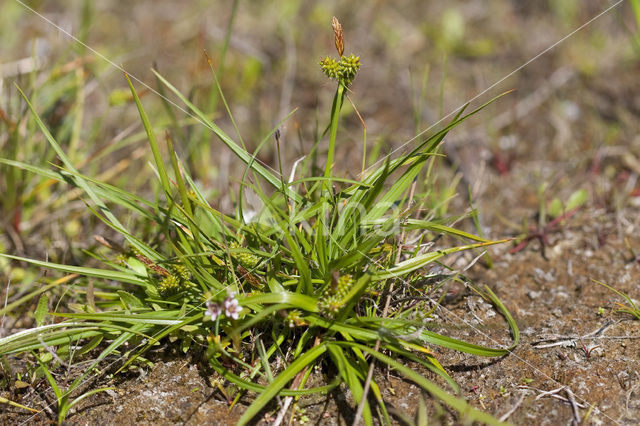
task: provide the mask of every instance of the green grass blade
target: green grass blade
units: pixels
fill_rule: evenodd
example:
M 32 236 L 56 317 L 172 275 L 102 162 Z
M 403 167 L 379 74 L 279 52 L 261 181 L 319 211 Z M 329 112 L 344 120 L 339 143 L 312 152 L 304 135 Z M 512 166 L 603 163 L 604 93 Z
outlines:
M 495 241 L 484 242 L 460 246 L 438 251 L 425 253 L 421 255 L 419 255 L 397 264 L 392 268 L 381 271 L 374 274 L 374 280 L 378 281 L 393 278 L 401 277 L 407 274 L 423 267 L 428 264 L 449 254 L 488 246 L 490 245 L 503 243 L 510 240 L 499 240 Z
M 463 421 L 470 423 L 476 421 L 491 425 L 496 425 L 501 424 L 497 419 L 489 414 L 476 409 L 467 403 L 464 399 L 456 397 L 450 394 L 425 378 L 421 375 L 398 361 L 379 352 L 367 346 L 352 342 L 332 342 L 327 345 L 334 345 L 344 347 L 356 347 L 397 371 L 415 383 L 434 396 L 447 404 L 456 410 L 461 416 Z
M 2 257 L 29 263 L 46 268 L 71 273 L 110 280 L 115 280 L 126 283 L 134 284 L 142 286 L 146 286 L 147 282 L 132 273 L 112 270 L 108 270 L 59 264 L 16 256 L 0 253 L 0 257 Z
M 269 386 L 263 386 L 242 378 L 227 369 L 214 356 L 208 360 L 209 362 L 214 369 L 225 379 L 243 389 L 259 393 L 266 391 Z M 329 392 L 340 384 L 340 380 L 338 379 L 327 385 L 311 388 L 299 390 L 287 389 L 281 389 L 278 394 L 281 396 L 293 396 L 297 397 L 306 395 L 317 394 L 325 394 Z
M 158 341 L 175 331 L 194 322 L 201 321 L 203 317 L 202 313 L 200 313 L 187 317 L 179 318 L 182 320 L 176 324 L 166 326 L 162 329 L 154 334 L 147 344 L 139 350 L 118 369 L 116 373 L 122 371 L 136 359 L 149 349 Z M 135 324 L 134 327 L 143 325 L 141 324 Z
M 147 134 L 147 136 L 161 181 L 163 189 L 168 198 L 170 197 L 171 191 L 170 185 L 164 162 L 161 155 L 159 146 L 154 132 L 148 117 L 145 111 L 129 77 L 127 73 L 124 74 L 137 107 L 144 128 Z
M 98 196 L 86 180 L 77 177 L 79 173 L 50 132 L 21 88 L 16 84 L 17 89 L 21 95 L 34 117 L 35 121 L 47 140 L 58 156 L 68 169 L 76 175 L 75 183 L 79 187 L 84 190 L 91 200 L 95 203 L 98 208 L 108 219 L 114 225 L 121 229 L 126 229 Z M 143 253 L 152 259 L 156 258 L 155 254 L 146 246 L 131 238 L 129 233 L 125 233 L 125 236 L 133 246 L 137 248 Z
M 84 393 L 67 404 L 66 404 L 62 410 L 60 410 L 59 416 L 62 416 L 63 420 L 65 418 L 68 411 L 74 406 L 86 398 L 98 393 L 118 389 L 115 387 L 103 387 L 88 391 Z
M 80 313 L 54 313 L 53 316 L 58 316 L 67 318 L 88 320 L 106 322 L 106 321 L 117 322 L 123 322 L 129 324 L 165 325 L 176 325 L 181 323 L 181 320 L 177 319 L 169 319 L 166 317 L 176 316 L 177 311 L 165 311 L 157 312 L 162 315 L 144 314 L 127 314 L 126 311 L 118 311 L 116 312 L 103 312 L 90 314 Z
M 310 312 L 318 312 L 318 306 L 317 308 L 318 301 L 316 298 L 302 294 L 285 291 L 279 292 L 262 293 L 245 297 L 241 296 L 238 296 L 239 303 L 244 306 L 268 304 L 278 304 L 289 305 Z
M 511 330 L 513 342 L 511 346 L 507 349 L 511 352 L 519 344 L 520 340 L 520 334 L 519 329 L 515 320 L 507 309 L 504 305 L 490 288 L 485 284 L 483 291 L 478 291 L 478 293 L 487 299 L 496 306 L 501 313 L 505 318 Z
M 332 105 L 330 129 L 330 138 L 324 176 L 326 178 L 331 178 L 334 159 L 335 146 L 339 121 L 340 109 L 341 111 L 346 89 L 341 82 L 338 85 Z
M 4 397 L 0 397 L 0 404 L 6 404 L 13 407 L 23 409 L 29 411 L 33 413 L 40 413 L 40 411 L 23 405 L 10 400 Z
M 221 129 L 215 124 L 198 108 L 192 103 L 176 88 L 157 72 L 153 69 L 152 71 L 165 86 L 167 87 L 198 117 L 205 126 L 215 133 L 222 142 L 241 160 L 246 164 L 252 163 L 251 167 L 263 178 L 278 190 L 282 185 L 281 180 L 261 165 L 252 161 L 253 156 L 250 154 L 234 141 Z M 287 195 L 297 201 L 301 200 L 300 196 L 291 190 L 287 188 Z
M 340 346 L 330 344 L 327 347 L 340 375 L 349 388 L 353 396 L 354 401 L 360 402 L 364 392 L 362 383 L 367 375 L 358 370 L 356 366 L 349 360 Z M 366 425 L 368 426 L 372 425 L 372 418 L 371 409 L 368 401 L 365 398 L 363 410 L 363 419 Z
M 452 227 L 428 221 L 409 218 L 403 221 L 403 228 L 410 230 L 428 230 L 436 233 L 440 233 L 484 243 L 488 243 L 492 241 L 473 234 L 462 231 Z M 373 221 L 365 223 L 365 225 L 374 225 L 381 224 L 382 220 Z
M 136 335 L 146 339 L 155 340 L 144 332 L 153 327 L 147 324 L 138 324 L 121 326 L 114 324 L 102 322 L 98 323 L 88 322 L 62 322 L 64 323 L 55 324 L 24 330 L 2 339 L 0 339 L 0 355 L 22 352 L 34 349 L 42 348 L 42 343 L 50 347 L 64 344 L 68 344 L 72 341 L 78 341 L 84 339 L 90 339 L 108 333 L 116 333 L 126 334 L 131 336 Z
M 425 165 L 427 157 L 424 157 L 415 162 L 396 180 L 395 180 L 393 185 L 376 203 L 374 207 L 370 210 L 363 220 L 368 221 L 378 219 L 393 206 L 395 206 L 401 195 L 406 191 Z
M 300 275 L 299 283 L 295 292 L 310 295 L 313 293 L 313 288 L 311 280 L 311 275 L 307 259 L 303 255 L 297 243 L 289 233 L 285 233 L 285 238 L 288 243 Z
M 630 314 L 634 316 L 640 321 L 640 310 L 630 297 L 626 294 L 602 282 L 592 279 L 592 281 L 608 289 L 613 292 L 627 301 L 631 305 L 628 307 L 623 306 L 625 305 L 618 304 L 624 307 L 623 309 L 619 309 L 618 311 Z
M 75 274 L 70 276 L 66 276 L 56 280 L 51 283 L 39 288 L 38 288 L 14 301 L 4 306 L 0 311 L 0 315 L 4 315 L 9 312 L 11 312 L 18 307 L 29 300 L 55 287 L 65 283 L 71 279 L 75 278 Z
M 44 374 L 56 397 L 58 407 L 58 411 L 62 409 L 63 401 L 63 393 L 60 389 L 57 383 L 49 370 L 48 366 L 41 359 L 38 355 L 34 353 L 33 355 L 40 366 Z
M 327 348 L 325 344 L 321 344 L 312 348 L 302 355 L 294 360 L 283 372 L 279 374 L 269 386 L 253 402 L 242 415 L 237 424 L 240 426 L 247 424 L 259 411 L 263 409 L 266 404 L 278 394 L 285 385 L 295 377 L 295 375 L 325 352 Z
M 336 270 L 340 270 L 351 265 L 359 264 L 363 258 L 368 258 L 370 250 L 378 246 L 385 237 L 384 235 L 375 235 L 372 237 L 368 238 L 363 241 L 356 247 L 342 254 L 335 260 L 333 260 L 329 267 L 330 270 L 334 269 Z
M 76 172 L 63 169 L 59 171 L 53 171 L 43 167 L 32 165 L 17 161 L 0 158 L 0 163 L 5 164 L 31 172 L 52 180 L 63 183 L 69 183 L 68 174 L 96 185 L 94 191 L 99 198 L 109 201 L 122 206 L 127 209 L 135 212 L 153 221 L 160 221 L 160 218 L 152 214 L 151 209 L 156 207 L 154 204 L 129 192 L 87 176 Z M 23 203 L 27 200 L 23 198 Z

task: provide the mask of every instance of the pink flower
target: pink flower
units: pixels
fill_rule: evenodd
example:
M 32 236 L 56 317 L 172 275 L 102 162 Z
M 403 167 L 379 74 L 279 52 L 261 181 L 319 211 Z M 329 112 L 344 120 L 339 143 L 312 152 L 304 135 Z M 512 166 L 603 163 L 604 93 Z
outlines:
M 210 316 L 211 317 L 211 321 L 215 321 L 222 313 L 222 307 L 217 303 L 210 301 L 209 300 L 206 304 L 207 306 L 207 310 L 204 315 L 206 316 Z
M 226 316 L 235 320 L 239 319 L 239 314 L 243 309 L 239 304 L 236 298 L 234 293 L 230 293 L 228 297 L 226 298 L 224 303 L 225 313 Z
M 204 314 L 206 316 L 210 316 L 212 321 L 217 320 L 223 313 L 227 317 L 236 320 L 239 318 L 239 314 L 243 309 L 236 298 L 234 293 L 229 293 L 223 304 L 217 302 L 211 301 L 206 302 L 207 309 Z

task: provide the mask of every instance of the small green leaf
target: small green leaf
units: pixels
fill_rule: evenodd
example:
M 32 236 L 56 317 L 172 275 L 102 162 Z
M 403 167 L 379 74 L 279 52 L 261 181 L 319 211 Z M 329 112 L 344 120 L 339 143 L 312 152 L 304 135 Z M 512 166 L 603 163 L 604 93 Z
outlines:
M 77 355 L 82 355 L 89 352 L 100 344 L 104 338 L 104 336 L 102 335 L 98 335 L 93 338 L 79 350 L 78 349 Z
M 587 201 L 588 193 L 586 189 L 581 189 L 574 192 L 569 198 L 566 204 L 566 210 L 569 211 L 581 206 Z
M 44 320 L 48 312 L 48 297 L 44 293 L 40 298 L 37 305 L 34 315 L 37 326 L 40 326 L 44 325 Z
M 563 214 L 563 206 L 561 201 L 557 198 L 556 198 L 554 199 L 553 199 L 549 206 L 548 211 L 549 215 L 552 217 L 557 217 Z
M 117 293 L 125 309 L 140 308 L 145 308 L 146 306 L 136 297 L 128 292 L 119 290 Z
M 185 338 L 180 341 L 180 350 L 184 353 L 186 354 L 188 351 L 191 345 L 192 341 L 193 340 L 189 338 Z
M 509 240 L 498 240 L 460 246 L 442 250 L 428 252 L 408 259 L 397 264 L 392 268 L 380 271 L 373 275 L 373 281 L 379 281 L 392 278 L 398 278 L 423 267 L 431 262 L 437 260 L 446 255 L 463 251 L 484 247 L 495 244 L 500 244 Z
M 279 281 L 274 278 L 270 278 L 268 281 L 269 290 L 273 293 L 280 293 L 285 291 L 285 290 L 283 286 Z
M 135 275 L 144 276 L 144 277 L 148 276 L 147 269 L 144 263 L 135 258 L 131 257 L 126 260 L 126 264 L 137 274 Z

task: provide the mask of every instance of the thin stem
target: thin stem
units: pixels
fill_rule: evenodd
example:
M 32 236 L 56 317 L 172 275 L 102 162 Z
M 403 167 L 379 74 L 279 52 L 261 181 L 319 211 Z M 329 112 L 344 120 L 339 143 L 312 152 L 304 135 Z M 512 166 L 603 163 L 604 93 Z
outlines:
M 278 162 L 280 178 L 282 185 L 282 191 L 284 195 L 285 193 L 285 183 L 282 166 L 282 163 L 280 147 L 280 141 L 281 133 L 279 128 L 275 131 L 274 137 L 275 135 L 277 154 Z
M 330 127 L 330 137 L 329 146 L 326 163 L 324 177 L 326 178 L 331 177 L 334 160 L 335 145 L 337 134 L 339 118 L 339 114 L 342 107 L 345 92 L 345 88 L 343 84 L 339 82 L 332 106 L 332 115 Z

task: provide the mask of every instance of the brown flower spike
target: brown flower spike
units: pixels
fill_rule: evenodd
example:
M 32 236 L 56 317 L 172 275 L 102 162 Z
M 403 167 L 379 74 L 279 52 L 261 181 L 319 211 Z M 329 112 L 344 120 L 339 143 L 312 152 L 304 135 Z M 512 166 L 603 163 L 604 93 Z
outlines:
M 332 19 L 332 25 L 334 33 L 335 45 L 340 57 L 342 57 L 344 52 L 344 42 L 342 26 L 335 16 Z

